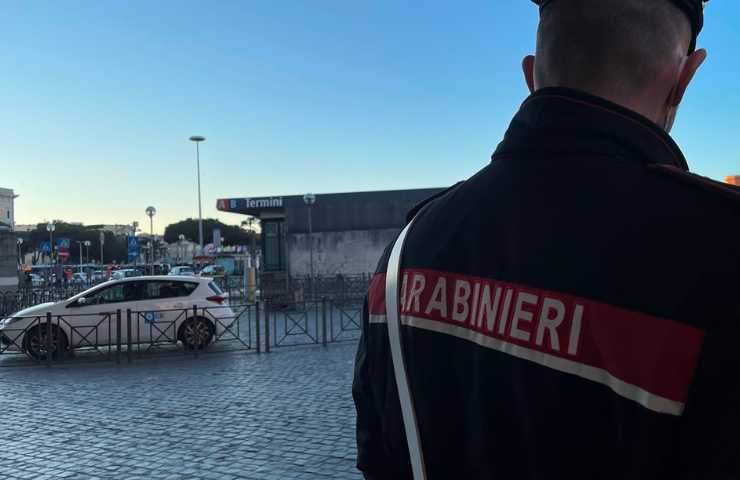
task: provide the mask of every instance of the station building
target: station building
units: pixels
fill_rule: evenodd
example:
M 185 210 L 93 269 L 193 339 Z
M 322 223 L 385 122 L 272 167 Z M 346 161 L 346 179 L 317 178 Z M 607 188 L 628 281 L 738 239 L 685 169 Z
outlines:
M 406 214 L 418 203 L 441 191 L 441 187 L 424 189 L 318 194 L 306 199 L 301 195 L 240 198 L 225 198 L 217 200 L 217 210 L 256 217 L 260 221 L 262 234 L 262 258 L 261 269 L 263 274 L 282 273 L 290 277 L 308 276 L 311 271 L 311 257 L 313 252 L 313 271 L 315 276 L 354 275 L 374 273 L 378 261 L 386 246 L 393 240 L 406 223 Z
M 0 222 L 12 230 L 15 224 L 14 211 L 14 202 L 18 195 L 16 195 L 12 189 L 4 188 L 0 188 Z

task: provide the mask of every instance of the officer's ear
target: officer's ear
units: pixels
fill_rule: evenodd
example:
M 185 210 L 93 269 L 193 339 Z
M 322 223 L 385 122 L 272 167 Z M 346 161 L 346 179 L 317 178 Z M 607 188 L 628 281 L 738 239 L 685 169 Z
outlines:
M 534 84 L 534 74 L 535 56 L 531 55 L 524 56 L 522 63 L 522 67 L 526 83 L 529 89 L 530 93 L 534 93 L 535 89 Z
M 691 82 L 699 68 L 706 59 L 707 55 L 707 51 L 704 49 L 699 49 L 688 56 L 679 74 L 678 80 L 669 98 L 668 107 L 677 107 L 681 102 L 690 82 Z

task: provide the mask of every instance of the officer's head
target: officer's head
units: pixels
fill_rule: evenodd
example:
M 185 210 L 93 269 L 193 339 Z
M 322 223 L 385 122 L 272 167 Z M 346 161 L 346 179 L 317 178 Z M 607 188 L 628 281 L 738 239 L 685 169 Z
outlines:
M 533 0 L 541 5 L 536 54 L 525 58 L 523 64 L 526 81 L 531 91 L 553 86 L 567 87 L 582 90 L 602 97 L 641 113 L 669 131 L 676 111 L 693 76 L 706 57 L 706 50 L 694 50 L 695 41 L 703 19 L 701 0 Z

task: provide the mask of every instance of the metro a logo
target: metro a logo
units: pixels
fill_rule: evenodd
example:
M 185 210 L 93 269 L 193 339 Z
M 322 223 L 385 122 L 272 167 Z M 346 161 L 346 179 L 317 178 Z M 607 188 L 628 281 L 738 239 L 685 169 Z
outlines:
M 563 352 L 570 356 L 577 356 L 584 314 L 584 305 L 575 301 L 567 302 L 555 297 L 513 286 L 481 279 L 454 279 L 431 272 L 417 273 L 405 272 L 402 278 L 401 295 L 401 315 L 417 315 L 444 322 L 453 322 L 479 332 L 548 352 L 557 353 Z

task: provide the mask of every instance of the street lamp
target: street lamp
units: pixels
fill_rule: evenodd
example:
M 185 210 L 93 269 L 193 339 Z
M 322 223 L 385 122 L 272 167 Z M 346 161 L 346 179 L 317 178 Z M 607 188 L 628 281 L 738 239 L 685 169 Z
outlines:
M 49 249 L 49 254 L 50 262 L 48 263 L 52 264 L 53 260 L 53 233 L 55 230 L 56 225 L 52 222 L 49 222 L 46 227 L 47 231 L 48 231 L 50 236 Z
M 205 141 L 205 137 L 196 135 L 194 135 L 189 138 L 190 141 L 195 142 L 196 146 L 197 177 L 198 193 L 198 207 L 199 213 L 198 217 L 199 237 L 199 246 L 202 253 L 203 247 L 203 232 L 202 217 L 201 194 L 200 172 L 199 159 L 199 142 Z
M 53 265 L 53 233 L 56 227 L 53 222 L 49 222 L 46 227 L 48 232 L 50 236 L 49 247 L 49 263 L 50 267 L 48 272 L 47 283 L 49 285 L 51 285 L 52 274 L 52 270 L 51 266 Z
M 84 244 L 86 248 L 86 254 L 87 262 L 90 262 L 89 247 L 90 249 L 91 243 L 89 240 L 85 240 L 84 243 Z
M 185 238 L 184 234 L 179 234 L 178 237 L 178 263 L 183 263 L 184 259 L 183 245 Z
M 151 274 L 154 275 L 154 247 L 153 243 L 154 239 L 153 228 L 153 217 L 156 213 L 155 207 L 151 206 L 148 206 L 145 211 L 146 215 L 150 217 L 150 242 L 151 250 L 150 254 L 151 270 Z
M 103 266 L 104 264 L 104 250 L 105 236 L 105 232 L 101 230 L 100 233 L 100 265 Z
M 309 239 L 310 261 L 310 276 L 312 298 L 315 302 L 314 262 L 313 257 L 313 244 L 312 219 L 312 206 L 316 201 L 316 196 L 311 193 L 306 193 L 303 197 L 304 202 L 308 208 L 308 221 Z
M 75 241 L 75 243 L 77 243 L 79 247 L 79 261 L 78 268 L 79 272 L 82 272 L 82 268 L 83 256 L 82 250 L 83 244 L 86 242 L 82 241 Z
M 19 237 L 17 238 L 18 256 L 19 265 L 22 265 L 23 263 L 21 247 L 23 243 L 23 238 Z

